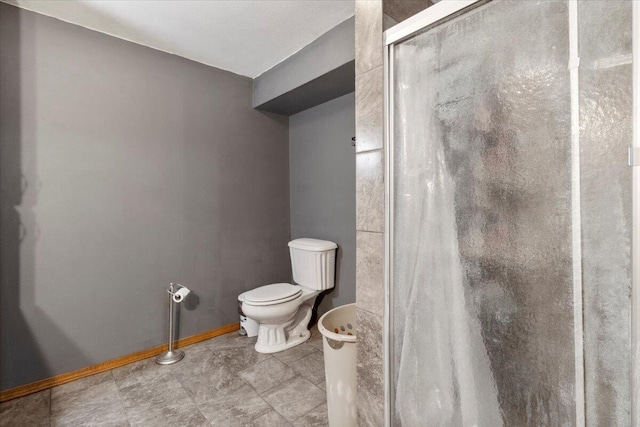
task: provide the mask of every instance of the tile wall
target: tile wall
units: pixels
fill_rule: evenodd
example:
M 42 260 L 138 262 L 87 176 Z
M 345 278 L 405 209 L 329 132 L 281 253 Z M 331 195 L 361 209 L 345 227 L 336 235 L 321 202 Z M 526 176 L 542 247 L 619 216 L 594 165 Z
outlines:
M 358 393 L 357 402 L 359 426 L 383 426 L 384 419 L 383 347 L 382 343 L 383 313 L 384 215 L 384 178 L 383 103 L 383 47 L 382 36 L 383 30 L 409 17 L 433 4 L 430 0 L 407 1 L 397 0 L 356 0 L 355 16 L 356 74 L 356 218 L 357 231 L 356 290 L 358 333 Z

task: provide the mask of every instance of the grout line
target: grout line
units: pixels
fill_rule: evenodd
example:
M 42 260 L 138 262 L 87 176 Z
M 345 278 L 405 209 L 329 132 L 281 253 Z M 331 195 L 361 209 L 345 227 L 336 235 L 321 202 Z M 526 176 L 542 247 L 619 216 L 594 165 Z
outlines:
M 383 318 L 385 316 L 382 314 L 380 314 L 372 312 L 366 309 L 359 307 L 356 303 L 356 310 L 364 311 L 365 312 L 371 315 L 375 316 L 379 318 Z M 356 290 L 357 292 L 357 289 Z
M 326 398 L 325 396 L 325 400 L 317 405 L 315 406 L 304 414 L 294 420 L 294 422 L 299 420 L 306 416 L 313 411 L 323 404 L 327 402 Z M 319 390 L 326 394 L 326 392 L 318 387 Z
M 384 153 L 384 147 L 380 147 L 382 148 L 377 148 L 369 149 L 361 151 L 356 151 L 355 155 L 362 154 L 367 154 L 376 152 L 380 151 Z M 356 172 L 357 174 L 357 171 Z
M 257 391 L 253 385 L 247 382 L 243 379 L 239 377 L 242 381 L 254 391 L 272 410 L 282 418 L 290 425 L 291 425 L 288 420 L 267 401 L 262 395 L 275 388 L 281 385 L 290 380 L 295 378 L 295 376 L 290 379 L 283 382 L 263 392 L 262 394 Z M 265 414 L 262 415 L 250 421 L 254 421 L 254 420 L 259 418 Z M 273 357 L 271 358 L 276 360 L 278 360 Z M 256 365 L 258 364 L 254 364 L 254 366 Z M 280 362 L 283 363 L 285 362 Z
M 357 79 L 363 77 L 372 72 L 378 70 L 378 69 L 383 67 L 383 63 L 382 63 L 375 65 L 365 71 L 357 72 L 355 78 Z
M 362 233 L 368 233 L 384 235 L 385 233 L 384 231 L 380 232 L 381 231 L 376 231 L 364 230 L 358 229 L 355 231 Z
M 52 424 L 52 389 L 50 388 L 48 389 L 49 397 L 49 427 L 53 427 Z
M 192 396 L 186 388 L 180 378 L 175 371 L 171 371 L 167 374 L 178 383 L 198 412 L 208 423 L 209 419 L 203 414 L 199 405 L 195 401 Z M 205 346 L 205 350 L 200 356 L 210 353 L 210 355 L 214 355 L 211 349 Z M 204 343 L 209 340 L 205 340 Z
M 128 411 L 127 410 L 122 399 L 121 391 L 115 378 L 113 374 L 113 369 L 109 371 L 111 378 L 116 388 L 117 392 L 117 396 L 125 416 L 128 424 L 131 426 L 131 424 Z
M 257 392 L 257 391 L 252 385 L 247 383 L 248 386 L 251 387 L 254 392 L 268 405 L 271 409 L 288 423 L 289 421 L 284 418 L 284 416 L 273 407 L 268 401 L 263 398 L 261 394 Z M 253 420 L 250 421 L 252 421 L 261 417 L 258 417 Z M 266 393 L 268 390 L 264 392 Z

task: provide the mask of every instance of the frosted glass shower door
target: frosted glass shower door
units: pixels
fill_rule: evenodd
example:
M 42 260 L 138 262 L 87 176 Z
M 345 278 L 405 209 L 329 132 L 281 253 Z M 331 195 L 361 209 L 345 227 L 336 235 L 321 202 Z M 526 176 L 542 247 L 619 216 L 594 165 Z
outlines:
M 571 64 L 570 5 L 569 1 L 492 1 L 424 29 L 392 44 L 388 58 L 390 165 L 389 261 L 390 417 L 392 426 L 565 426 L 586 425 L 629 425 L 629 354 L 631 174 L 625 162 L 626 130 L 631 130 L 630 69 L 601 71 L 608 58 L 606 37 L 613 37 L 621 52 L 630 47 L 630 2 L 583 2 L 582 13 L 585 71 L 580 81 L 593 87 L 581 93 L 581 128 L 572 113 Z M 571 173 L 579 170 L 579 156 L 583 157 L 583 194 Z M 597 42 L 593 31 L 608 30 Z M 577 144 L 576 131 L 584 138 L 582 150 Z M 607 102 L 616 112 L 597 108 Z M 598 90 L 605 81 L 610 95 Z M 598 399 L 607 392 L 607 405 Z M 621 26 L 606 24 L 609 17 Z M 582 300 L 590 311 L 583 314 Z M 613 261 L 615 273 L 606 269 Z

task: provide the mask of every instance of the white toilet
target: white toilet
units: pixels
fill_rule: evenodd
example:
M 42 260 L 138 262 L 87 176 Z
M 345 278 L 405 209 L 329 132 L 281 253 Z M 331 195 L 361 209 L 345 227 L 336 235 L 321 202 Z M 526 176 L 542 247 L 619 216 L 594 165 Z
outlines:
M 335 260 L 337 244 L 333 242 L 308 238 L 301 238 L 289 242 L 289 246 L 294 284 L 280 283 L 267 285 L 242 293 L 238 298 L 242 303 L 242 310 L 246 316 L 255 320 L 259 323 L 258 339 L 254 349 L 261 353 L 272 353 L 282 351 L 304 342 L 310 337 L 308 326 L 312 313 L 312 308 L 317 295 L 323 291 L 334 287 L 335 279 Z

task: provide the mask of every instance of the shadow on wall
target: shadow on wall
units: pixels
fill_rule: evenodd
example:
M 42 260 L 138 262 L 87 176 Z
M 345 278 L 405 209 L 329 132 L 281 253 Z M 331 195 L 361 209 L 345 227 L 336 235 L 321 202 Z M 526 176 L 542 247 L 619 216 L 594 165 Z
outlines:
M 179 282 L 189 287 L 196 295 L 180 306 L 179 336 L 185 337 L 237 322 L 237 296 L 245 290 L 290 278 L 287 246 L 289 226 L 287 118 L 251 110 L 251 80 L 246 78 L 40 15 L 0 2 L 0 186 L 2 191 L 0 221 L 0 388 L 4 390 L 166 343 L 168 282 Z
M 346 283 L 342 284 L 341 276 L 342 268 L 342 261 L 344 253 L 342 245 L 338 245 L 336 252 L 335 265 L 335 278 L 334 287 L 322 297 L 318 310 L 318 315 L 316 321 L 324 314 L 335 307 L 334 304 L 334 300 L 340 301 L 341 290 L 343 286 L 351 286 L 351 284 Z M 321 240 L 332 240 L 328 238 L 321 238 Z
M 38 324 L 39 333 L 56 342 L 56 349 L 70 349 L 82 355 L 71 339 L 64 334 L 37 305 L 35 285 L 35 248 L 39 233 L 35 208 L 40 183 L 36 176 L 36 158 L 33 152 L 36 136 L 32 126 L 29 133 L 22 133 L 24 121 L 37 121 L 36 112 L 33 108 L 33 99 L 22 98 L 21 88 L 33 84 L 34 57 L 23 57 L 21 30 L 24 23 L 21 19 L 21 12 L 18 8 L 5 6 L 0 13 L 0 38 L 2 42 L 0 56 L 0 174 L 0 390 L 5 390 L 29 382 L 53 376 L 39 346 L 39 337 L 33 333 L 32 324 Z M 24 143 L 28 138 L 30 143 Z

